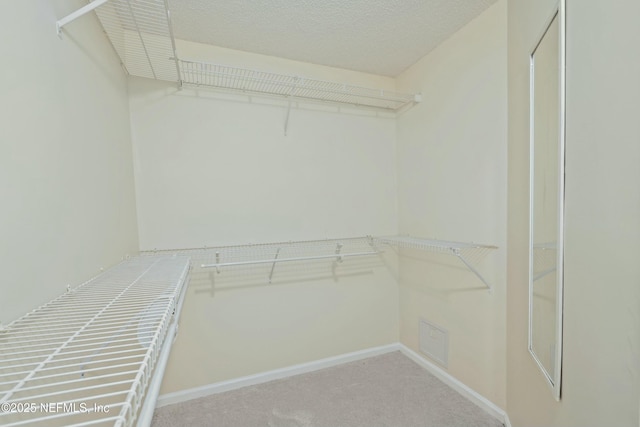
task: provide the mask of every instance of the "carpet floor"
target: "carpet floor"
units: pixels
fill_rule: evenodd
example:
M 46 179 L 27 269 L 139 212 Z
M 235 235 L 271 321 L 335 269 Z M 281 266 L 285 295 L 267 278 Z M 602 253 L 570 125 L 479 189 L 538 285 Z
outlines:
M 499 427 L 504 425 L 439 380 L 417 364 L 399 352 L 394 352 L 309 373 L 213 395 L 155 409 L 152 427 L 198 426 L 233 427 Z

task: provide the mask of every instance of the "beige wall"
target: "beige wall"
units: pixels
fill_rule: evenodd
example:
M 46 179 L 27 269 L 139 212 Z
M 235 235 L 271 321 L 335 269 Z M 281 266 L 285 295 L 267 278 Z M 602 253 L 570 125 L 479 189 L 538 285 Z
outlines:
M 640 55 L 635 54 L 640 34 L 637 18 L 640 14 L 640 3 L 633 1 L 602 2 L 591 0 L 567 1 L 567 92 L 564 334 L 562 400 L 556 403 L 527 350 L 528 138 L 528 55 L 554 7 L 555 1 L 509 0 L 508 11 L 509 55 L 509 154 L 507 348 L 507 410 L 513 426 L 638 426 L 638 409 L 640 326 L 640 271 L 637 260 L 640 256 L 640 167 L 640 126 L 637 119 L 640 94 Z
M 422 92 L 423 102 L 398 118 L 398 150 L 399 216 L 400 232 L 416 236 L 497 245 L 499 249 L 491 252 L 478 267 L 493 286 L 493 293 L 488 292 L 482 282 L 453 257 L 428 255 L 417 251 L 407 251 L 400 258 L 400 340 L 413 349 L 418 351 L 418 324 L 420 317 L 432 321 L 448 330 L 450 343 L 448 372 L 498 405 L 505 407 L 505 333 L 506 175 L 506 130 L 507 74 L 506 1 L 500 1 L 494 5 L 398 77 L 398 90 Z
M 279 264 L 274 268 L 272 284 L 267 283 L 271 265 L 260 268 L 223 268 L 219 275 L 212 269 L 200 269 L 201 259 L 197 253 L 192 259 L 195 266 L 181 316 L 179 335 L 173 346 L 160 393 L 174 392 L 356 351 L 398 342 L 398 292 L 393 274 L 397 269 L 393 255 L 345 259 L 341 264 L 335 265 L 329 260 L 313 262 Z M 367 247 L 343 240 L 345 251 L 368 251 Z M 210 256 L 208 262 L 215 258 Z
M 393 234 L 397 232 L 395 164 L 395 120 L 393 116 L 334 106 L 294 105 L 290 114 L 288 135 L 283 135 L 287 103 L 256 97 L 189 89 L 177 90 L 174 85 L 132 77 L 129 82 L 141 248 L 194 248 L 219 245 Z M 268 284 L 269 267 L 261 274 L 246 276 L 248 268 L 225 269 L 220 275 L 196 269 L 181 316 L 180 334 L 173 348 L 161 393 L 177 391 L 398 341 L 398 297 L 394 275 L 398 267 L 387 268 L 385 262 L 395 263 L 392 253 L 388 259 L 364 258 L 358 262 L 346 261 L 333 272 L 331 260 L 316 264 L 276 265 L 272 284 Z M 394 88 L 392 79 L 216 48 L 193 43 L 179 42 L 181 56 L 200 59 L 337 81 L 351 81 L 366 85 Z M 345 242 L 344 252 L 353 251 Z
M 125 254 L 137 251 L 137 234 L 126 79 L 118 60 L 95 17 L 89 16 L 70 24 L 61 39 L 56 36 L 55 21 L 87 3 L 80 1 L 27 0 L 11 3 L 11 10 L 2 14 L 0 29 L 2 36 L 0 77 L 4 83 L 0 100 L 0 206 L 0 263 L 3 275 L 0 284 L 0 321 L 6 324 L 65 291 L 67 284 L 76 285 L 119 261 Z
M 136 179 L 141 249 L 196 247 L 211 245 L 251 243 L 396 233 L 397 227 L 395 165 L 395 121 L 393 116 L 361 110 L 312 105 L 302 106 L 294 105 L 290 113 L 288 135 L 283 134 L 288 104 L 283 101 L 185 88 L 179 92 L 174 85 L 134 77 L 130 81 L 130 98 L 132 129 L 136 161 Z M 198 53 L 198 60 L 213 60 L 218 52 L 222 63 L 309 76 L 335 81 L 348 81 L 359 75 L 361 85 L 392 87 L 393 79 L 223 49 L 192 43 L 180 42 L 179 49 L 192 58 Z
M 640 122 L 638 118 L 640 59 L 638 52 L 640 4 L 636 0 L 568 1 L 567 166 L 563 400 L 556 402 L 527 350 L 528 140 L 528 54 L 556 2 L 552 0 L 501 0 L 395 80 L 187 43 L 178 45 L 182 56 L 314 77 L 423 93 L 424 102 L 395 120 L 389 116 L 310 105 L 293 105 L 288 136 L 284 137 L 285 104 L 233 95 L 214 95 L 141 79 L 129 79 L 130 100 L 127 104 L 127 81 L 94 16 L 71 23 L 61 41 L 55 34 L 55 20 L 82 6 L 83 1 L 14 1 L 11 12 L 2 15 L 0 55 L 9 66 L 0 68 L 4 88 L 0 104 L 1 251 L 0 320 L 5 324 L 115 262 L 138 247 L 130 138 L 135 139 L 139 234 L 143 249 L 400 232 L 429 237 L 494 244 L 500 247 L 479 266 L 494 286 L 493 294 L 455 260 L 406 251 L 399 265 L 391 251 L 383 258 L 339 267 L 339 271 L 278 271 L 272 287 L 242 278 L 227 284 L 199 271 L 185 303 L 180 331 L 162 388 L 165 393 L 365 348 L 400 341 L 417 351 L 417 319 L 424 317 L 450 330 L 449 373 L 507 410 L 513 426 L 635 426 L 639 424 L 640 266 Z M 505 152 L 508 81 L 508 156 Z

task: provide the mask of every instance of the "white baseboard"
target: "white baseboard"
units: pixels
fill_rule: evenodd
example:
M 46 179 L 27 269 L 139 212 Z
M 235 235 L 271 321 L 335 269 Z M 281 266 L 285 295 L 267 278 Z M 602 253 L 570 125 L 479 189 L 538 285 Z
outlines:
M 505 415 L 504 426 L 507 427 L 512 427 L 512 426 L 509 419 L 508 415 L 505 411 Z
M 469 387 L 438 366 L 424 358 L 409 348 L 402 344 L 398 344 L 399 349 L 403 354 L 411 359 L 435 376 L 450 387 L 455 390 L 489 414 L 504 424 L 508 427 L 510 426 L 506 412 L 492 402 Z
M 253 375 L 238 378 L 162 395 L 157 398 L 156 407 L 161 407 L 215 394 L 288 377 L 311 372 L 338 365 L 396 351 L 400 351 L 439 379 L 508 427 L 512 427 L 505 411 L 439 367 L 404 345 L 399 343 L 386 345 L 363 350 L 269 371 Z
M 164 394 L 159 396 L 156 403 L 156 407 L 160 407 L 190 400 L 253 385 L 259 384 L 274 380 L 315 371 L 349 362 L 355 361 L 400 350 L 399 344 L 395 343 L 387 345 L 363 350 L 327 358 L 252 375 L 171 393 Z

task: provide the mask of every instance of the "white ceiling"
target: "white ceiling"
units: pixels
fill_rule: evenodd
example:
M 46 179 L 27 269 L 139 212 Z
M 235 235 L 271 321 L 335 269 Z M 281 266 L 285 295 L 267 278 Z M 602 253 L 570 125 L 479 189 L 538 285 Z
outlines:
M 168 0 L 176 38 L 199 42 L 239 50 L 388 76 L 398 75 L 471 20 L 497 0 Z

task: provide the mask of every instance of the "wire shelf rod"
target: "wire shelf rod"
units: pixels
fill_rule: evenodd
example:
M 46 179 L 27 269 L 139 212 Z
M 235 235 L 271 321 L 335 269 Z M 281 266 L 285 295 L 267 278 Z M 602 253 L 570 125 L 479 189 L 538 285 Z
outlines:
M 125 406 L 121 411 L 120 415 L 126 419 L 128 412 L 132 417 L 137 411 L 141 402 L 134 400 L 136 396 L 139 396 L 138 388 L 146 388 L 149 378 L 148 379 L 149 372 L 143 370 L 139 370 L 133 383 L 131 384 L 129 394 L 127 398 L 127 402 L 135 402 L 135 408 L 132 408 L 131 405 Z M 143 364 L 150 367 L 150 370 L 153 370 L 156 358 L 156 354 L 153 354 L 153 359 L 148 351 L 145 356 Z M 154 345 L 152 348 L 157 352 L 158 346 L 157 337 L 153 337 Z
M 29 359 L 38 359 L 38 362 L 29 363 L 17 365 L 6 365 L 2 368 L 9 367 L 14 367 L 28 365 L 37 365 L 43 356 L 34 356 L 28 356 L 3 360 L 3 362 L 18 362 L 23 361 Z M 83 350 L 81 351 L 68 352 L 62 354 L 63 356 L 76 355 L 71 357 L 57 358 L 50 363 L 59 363 L 64 361 L 73 360 L 80 358 L 85 358 L 87 355 L 81 356 L 77 354 L 87 353 L 88 350 Z M 123 346 L 113 347 L 112 345 L 111 349 L 116 349 L 122 347 L 126 347 L 126 349 L 116 350 L 118 351 L 107 353 L 101 353 L 102 355 L 117 354 L 136 352 L 140 352 L 140 349 L 131 349 L 130 346 Z
M 102 307 L 104 303 L 113 299 L 116 294 L 112 294 L 108 297 L 99 297 L 97 302 L 92 301 L 91 304 L 85 305 L 77 301 L 73 301 L 69 298 L 63 302 L 59 302 L 57 305 L 44 308 L 37 313 L 32 313 L 20 323 L 27 323 L 38 317 L 54 315 L 79 316 L 86 312 L 95 311 L 95 307 Z M 146 292 L 139 297 L 140 294 L 131 294 L 133 301 L 117 301 L 113 306 L 113 310 L 120 310 L 132 308 L 138 308 L 148 304 L 148 298 L 153 295 L 157 300 L 166 299 L 171 299 L 162 296 L 158 296 L 158 289 L 154 292 Z M 74 304 L 78 310 L 78 314 L 70 313 L 59 310 L 65 310 L 70 303 Z M 77 296 L 82 297 L 82 295 Z
M 40 350 L 29 350 L 22 353 L 16 352 L 8 353 L 7 356 L 12 356 L 19 355 L 21 356 L 10 359 L 6 359 L 2 362 L 15 362 L 33 359 L 41 359 L 46 355 L 48 355 L 51 349 L 42 349 Z M 83 349 L 81 348 L 74 351 L 59 353 L 59 355 L 65 355 L 81 354 L 96 351 L 96 343 Z M 131 338 L 124 341 L 119 341 L 125 345 L 113 346 L 110 348 L 116 348 L 129 347 L 134 344 L 139 344 L 141 340 L 137 338 Z M 112 344 L 119 343 L 116 341 L 112 341 Z M 53 363 L 54 363 L 61 359 L 56 359 Z M 0 365 L 0 368 L 4 368 L 4 365 Z M 37 363 L 30 363 L 31 366 Z M 89 356 L 86 354 L 85 358 Z
M 103 393 L 91 395 L 85 395 L 79 398 L 65 400 L 65 403 L 76 403 L 88 401 L 94 401 L 100 398 L 113 397 L 126 394 L 128 392 L 125 390 L 116 391 L 107 393 Z
M 56 336 L 48 336 L 37 328 L 33 328 L 29 334 L 25 334 L 15 338 L 11 343 L 16 344 L 28 343 L 35 340 L 46 341 L 44 344 L 62 341 L 76 332 L 78 327 L 83 324 L 79 321 L 74 321 L 74 328 L 67 328 L 62 332 L 56 334 Z M 94 323 L 91 328 L 87 328 L 81 333 L 80 337 L 104 336 L 109 334 L 110 331 L 117 330 L 119 326 L 128 324 L 127 320 L 118 315 L 117 317 L 104 317 Z M 147 326 L 151 325 L 153 319 L 149 317 L 137 316 L 141 323 Z M 57 324 L 49 319 L 44 319 L 45 322 L 49 321 L 51 327 L 62 326 L 64 323 Z M 40 339 L 37 337 L 45 337 Z
M 59 369 L 65 369 L 84 366 L 90 363 L 85 362 L 88 355 L 81 356 L 57 360 L 52 361 L 47 365 L 56 365 L 51 367 L 52 370 Z M 101 363 L 114 362 L 129 359 L 137 360 L 142 358 L 145 356 L 141 352 L 138 346 L 136 346 L 138 354 L 134 356 L 122 357 L 117 357 L 98 359 L 95 363 L 99 362 Z M 38 363 L 19 363 L 17 364 L 2 366 L 2 369 L 6 369 L 11 368 L 15 369 L 30 366 L 38 365 Z M 133 346 L 131 345 L 127 345 L 123 352 L 127 351 L 132 352 Z M 29 378 L 21 380 L 23 381 L 29 381 L 31 377 Z M 12 361 L 18 361 L 21 359 L 15 359 Z M 62 363 L 65 362 L 70 362 L 75 361 L 71 363 Z M 31 368 L 29 372 L 34 371 Z
M 310 87 L 308 88 L 300 86 L 301 90 L 306 90 L 306 93 L 314 92 L 321 92 L 326 94 L 330 94 L 342 97 L 337 102 L 350 103 L 354 103 L 354 101 L 349 101 L 347 97 L 367 98 L 381 101 L 400 102 L 406 102 L 412 100 L 404 97 L 383 96 L 372 94 L 368 94 L 353 92 L 349 93 L 346 89 L 342 90 L 332 89 L 320 87 Z M 242 77 L 242 80 L 264 84 L 253 90 L 257 92 L 272 92 L 267 86 L 280 87 L 292 92 L 296 87 L 295 83 L 276 81 L 265 78 L 249 77 Z M 278 94 L 284 97 L 303 98 L 314 98 L 318 96 L 317 93 L 313 95 L 304 96 L 299 93 L 288 93 L 285 91 Z M 202 74 L 216 76 L 233 78 L 238 76 L 228 73 L 207 71 Z M 237 85 L 212 84 L 215 86 L 234 88 L 238 88 Z M 186 83 L 199 85 L 203 83 L 187 81 Z
M 417 247 L 432 248 L 441 248 L 445 250 L 450 250 L 471 248 L 480 249 L 480 248 L 487 249 L 497 249 L 497 246 L 465 242 L 447 241 L 443 240 L 418 238 L 407 236 L 389 236 L 385 237 L 374 237 L 373 240 L 377 242 L 385 243 L 393 245 L 407 246 L 412 245 Z
M 57 420 L 59 419 L 79 415 L 75 412 L 61 412 L 54 415 L 48 415 L 31 419 L 8 424 L 3 424 L 3 427 L 14 427 L 36 423 L 43 421 L 50 420 Z M 78 426 L 85 426 L 93 424 L 104 423 L 105 421 L 112 420 L 114 421 L 122 419 L 120 416 L 114 416 L 110 418 L 73 424 L 68 424 L 67 427 Z M 109 408 L 123 405 L 125 403 L 114 403 L 109 405 Z M 87 408 L 87 410 L 83 413 L 87 414 L 93 412 L 93 408 Z
M 43 332 L 41 327 L 32 327 L 28 330 L 35 333 L 23 334 L 16 337 L 12 337 L 12 341 L 17 342 L 23 342 L 21 341 L 14 341 L 18 339 L 35 338 L 40 337 L 51 338 L 51 335 L 59 335 L 64 334 L 65 337 L 76 330 L 78 325 L 82 325 L 82 322 L 73 323 L 71 324 L 76 326 L 65 327 L 70 324 L 66 322 L 63 322 L 64 327 L 56 327 L 62 331 L 49 333 Z M 119 321 L 110 321 L 107 326 L 92 326 L 85 331 L 90 331 L 83 334 L 83 335 L 91 333 L 99 334 L 111 330 L 115 330 L 120 325 L 126 324 L 126 320 Z M 28 339 L 27 342 L 32 340 Z
M 65 321 L 65 319 L 60 320 L 56 320 L 44 318 L 43 321 L 49 322 L 51 327 L 55 327 L 59 325 L 66 325 L 70 324 L 73 326 L 82 326 L 86 321 L 83 322 L 81 318 L 72 320 Z M 98 326 L 104 326 L 101 324 L 105 323 L 111 326 L 115 324 L 118 320 L 123 319 L 122 315 L 108 315 L 102 316 L 91 324 Z M 135 311 L 136 314 L 139 311 Z M 35 327 L 31 329 L 36 329 Z M 87 330 L 92 330 L 91 328 Z
M 76 357 L 74 358 L 64 359 L 61 361 L 68 361 L 80 359 L 80 361 L 76 363 L 58 365 L 42 369 L 41 372 L 63 370 L 81 366 L 81 363 L 84 357 Z M 110 358 L 104 358 L 97 361 L 101 363 L 115 362 L 129 360 L 143 359 L 143 354 L 137 354 L 139 355 Z M 24 364 L 4 366 L 3 369 L 14 369 L 23 368 L 29 366 L 33 366 L 37 364 L 35 362 L 30 364 Z M 27 370 L 10 372 L 6 374 L 2 374 L 2 376 L 11 376 L 30 372 L 31 369 Z M 59 359 L 56 363 L 60 362 Z
M 92 350 L 98 344 L 104 343 L 104 340 L 100 338 L 92 338 L 85 340 L 76 338 L 73 344 L 68 345 L 67 348 L 72 349 L 78 349 L 82 347 L 86 347 Z M 25 346 L 25 351 L 12 352 L 8 351 L 2 353 L 2 356 L 10 356 L 14 354 L 19 354 L 48 352 L 53 349 L 58 347 L 59 342 L 46 347 L 38 349 L 33 349 L 29 350 L 29 348 L 35 346 Z M 122 337 L 132 337 L 130 338 L 121 338 L 109 340 L 108 343 L 128 342 L 135 341 L 139 341 L 140 331 L 136 330 L 135 332 L 124 333 L 117 336 Z M 10 350 L 13 348 L 21 348 L 19 347 L 11 347 L 6 350 Z M 2 360 L 0 359 L 0 364 Z
M 28 381 L 39 381 L 48 379 L 52 379 L 61 377 L 73 375 L 77 375 L 83 373 L 87 373 L 105 371 L 125 367 L 137 367 L 139 363 L 131 362 L 123 364 L 112 365 L 101 367 L 85 369 L 81 372 L 73 370 L 61 373 L 48 375 L 43 375 L 33 378 Z M 19 380 L 12 381 L 6 381 L 0 382 L 0 386 L 4 385 L 13 384 L 19 382 Z M 56 368 L 56 370 L 60 370 L 62 368 Z M 20 374 L 17 372 L 12 375 Z
M 46 309 L 42 315 L 38 314 L 31 316 L 30 322 L 51 320 L 52 321 L 62 322 L 66 320 L 72 322 L 85 320 L 92 318 L 91 313 L 95 313 L 96 307 L 99 307 L 103 305 L 96 305 L 98 306 L 86 307 L 78 307 L 79 313 L 74 313 L 64 312 L 65 308 L 48 311 Z M 126 315 L 135 313 L 145 309 L 149 304 L 147 299 L 147 302 L 143 304 L 131 305 L 114 305 L 109 312 L 101 316 L 100 318 L 108 318 L 112 319 L 117 317 L 126 318 Z M 156 301 L 160 301 L 165 298 L 156 298 Z M 103 303 L 107 301 L 106 299 Z
M 51 317 L 56 317 L 51 321 L 64 322 L 65 320 L 72 321 L 76 320 L 81 321 L 92 318 L 91 313 L 95 313 L 95 307 L 100 307 L 100 305 L 89 307 L 82 307 L 78 308 L 78 313 L 62 313 L 58 311 L 46 312 L 32 315 L 30 321 L 41 321 Z M 102 318 L 106 318 L 123 317 L 128 314 L 139 312 L 141 308 L 144 309 L 144 305 L 131 305 L 123 307 L 116 305 L 108 314 L 101 317 Z
M 106 374 L 98 376 L 90 377 L 86 377 L 73 380 L 61 381 L 55 383 L 24 387 L 20 387 L 20 392 L 28 391 L 35 391 L 55 387 L 63 386 L 73 384 L 80 384 L 89 382 L 93 382 L 95 380 L 102 380 L 110 378 L 126 376 L 131 374 L 140 372 L 138 368 L 137 370 L 126 371 L 110 374 Z M 72 389 L 75 391 L 82 391 L 83 387 L 82 386 Z
M 161 25 L 151 24 L 147 22 L 141 21 L 138 26 L 142 33 L 158 37 L 162 37 L 164 29 Z M 104 15 L 101 22 L 105 25 L 110 26 L 116 27 L 122 24 L 121 18 L 115 17 L 111 17 L 107 15 Z M 136 17 L 145 19 L 144 11 L 136 10 Z M 160 41 L 149 40 L 148 43 L 152 43 L 158 46 L 164 46 L 164 42 Z M 127 23 L 127 26 L 135 27 L 133 20 L 132 19 L 131 23 Z M 131 31 L 129 32 L 134 33 L 133 29 L 126 29 L 126 31 Z
M 45 311 L 51 308 L 66 304 L 68 304 L 68 300 L 70 296 L 78 295 L 81 296 L 83 292 L 72 290 L 71 292 L 63 294 L 62 296 L 35 310 L 24 317 L 16 320 L 16 321 L 7 327 L 7 331 L 11 327 L 20 323 L 27 322 L 35 316 L 39 315 L 40 311 Z M 107 293 L 106 291 L 102 291 L 98 289 L 95 293 L 96 299 L 105 300 L 114 298 L 111 296 L 116 294 L 115 292 Z M 94 302 L 94 293 L 91 291 L 92 301 L 81 306 L 101 306 L 100 302 Z M 133 295 L 141 295 L 139 299 L 143 299 L 145 295 L 152 294 L 151 290 L 143 293 L 139 292 L 131 293 Z M 132 300 L 136 301 L 136 297 Z M 115 284 L 109 286 L 116 286 Z
M 34 342 L 41 343 L 44 341 L 48 341 L 51 343 L 64 341 L 69 336 L 69 332 L 65 333 L 58 333 L 54 335 L 62 335 L 58 337 L 51 337 L 51 335 L 45 333 L 21 336 L 21 340 L 11 339 L 12 344 L 27 344 Z M 119 330 L 117 326 L 120 325 L 129 325 L 124 321 L 115 323 L 112 327 L 98 328 L 93 328 L 82 334 L 82 337 L 104 336 L 109 334 L 109 331 L 115 331 Z M 154 325 L 147 325 L 143 326 L 138 326 L 137 330 L 148 329 L 152 329 Z M 13 348 L 11 347 L 3 347 L 3 349 Z M 49 344 L 48 342 L 43 344 Z M 42 337 L 44 338 L 37 338 Z
M 101 399 L 123 395 L 127 393 L 127 391 L 116 391 L 118 392 L 105 393 L 94 395 L 87 395 L 80 398 L 64 400 L 66 404 L 84 403 Z M 10 412 L 0 412 L 0 418 L 4 415 L 10 415 Z M 32 419 L 27 422 L 32 423 L 36 420 Z M 103 418 L 102 422 L 106 421 Z M 1 425 L 6 426 L 6 423 Z
M 39 341 L 56 340 L 58 335 L 66 336 L 78 329 L 78 325 L 82 325 L 81 321 L 76 320 L 74 321 L 61 321 L 57 328 L 60 332 L 52 332 L 49 334 L 43 331 L 42 327 L 34 325 L 26 330 L 19 334 L 5 334 L 5 337 L 11 337 L 12 342 L 17 343 L 31 341 L 40 337 Z M 95 324 L 85 330 L 82 336 L 105 334 L 110 330 L 115 329 L 120 325 L 128 323 L 125 317 L 120 319 L 112 319 L 105 325 L 101 325 Z M 52 319 L 48 319 L 52 322 L 48 325 L 52 326 L 56 323 Z
M 103 349 L 115 343 L 124 342 L 122 338 L 124 336 L 131 336 L 131 333 L 124 333 L 123 331 L 131 326 L 131 324 L 136 322 L 137 319 L 133 319 L 130 325 L 126 325 L 114 334 L 111 335 L 108 341 L 102 343 L 99 349 L 94 350 L 92 355 L 84 360 L 83 368 L 87 364 L 91 363 L 93 359 L 101 353 Z M 135 339 L 137 339 L 139 343 L 144 344 L 151 345 L 151 339 L 146 340 L 147 336 L 142 335 L 145 339 L 141 338 L 141 332 L 139 328 L 135 334 Z M 166 313 L 160 321 L 160 324 L 166 325 Z M 139 321 L 138 325 L 139 324 L 144 321 Z
M 91 390 L 95 390 L 103 388 L 112 388 L 119 385 L 125 386 L 130 384 L 134 382 L 134 380 L 124 380 L 120 381 L 106 383 L 91 386 L 87 386 L 80 388 L 60 390 L 54 391 L 47 393 L 36 394 L 28 396 L 21 398 L 12 399 L 12 402 L 30 401 L 34 401 L 55 396 L 58 396 L 80 392 L 85 392 Z
M 368 245 L 373 238 L 372 236 L 355 236 L 357 237 L 319 239 L 295 241 L 291 240 L 287 241 L 270 242 L 262 243 L 250 243 L 223 245 L 216 245 L 193 248 L 183 248 L 161 249 L 143 251 L 140 258 L 151 257 L 163 254 L 170 256 L 177 254 L 188 255 L 193 256 L 194 253 L 199 252 L 203 255 L 209 254 L 213 251 L 228 251 L 245 252 L 248 250 L 263 250 L 274 249 L 279 246 L 288 247 L 316 249 L 320 246 L 324 245 L 333 249 L 337 242 Z
M 245 261 L 214 264 L 202 264 L 200 268 L 205 268 L 248 265 L 257 264 L 264 264 L 288 262 L 313 260 L 328 259 L 334 259 L 338 260 L 342 258 L 351 257 L 368 256 L 377 255 L 381 253 L 380 251 L 370 251 L 372 252 L 350 253 L 346 253 L 338 255 L 324 255 L 290 258 L 284 258 L 265 260 Z
M 103 418 L 99 420 L 90 421 L 73 424 L 66 425 L 66 427 L 83 427 L 98 424 L 103 424 L 108 421 L 114 421 L 114 425 L 122 419 L 118 416 L 114 416 L 107 418 Z M 3 427 L 17 427 L 34 423 L 30 420 L 22 421 L 3 425 Z M 56 415 L 51 415 L 47 417 L 42 417 L 41 420 L 60 418 L 64 414 L 58 414 Z
M 38 330 L 39 328 L 38 323 L 34 322 L 50 322 L 51 326 L 59 325 L 67 329 L 71 329 L 65 326 L 77 327 L 81 326 L 92 318 L 87 315 L 81 316 L 74 316 L 70 315 L 65 317 L 56 313 L 43 316 L 32 316 L 33 321 L 29 331 Z M 98 321 L 103 322 L 106 320 L 110 322 L 117 322 L 118 320 L 127 319 L 126 314 L 135 315 L 144 310 L 145 306 L 139 306 L 134 309 L 128 308 L 120 310 L 116 310 L 112 313 L 106 313 L 95 320 Z

